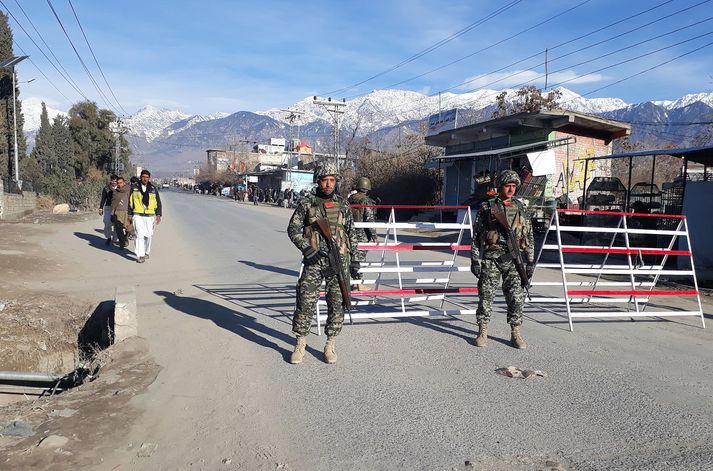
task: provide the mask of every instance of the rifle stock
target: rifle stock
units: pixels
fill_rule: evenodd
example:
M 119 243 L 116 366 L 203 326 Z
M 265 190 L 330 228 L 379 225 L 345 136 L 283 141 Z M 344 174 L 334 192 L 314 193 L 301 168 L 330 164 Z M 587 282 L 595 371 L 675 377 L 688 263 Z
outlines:
M 333 236 L 329 222 L 326 218 L 316 220 L 315 224 L 319 232 L 323 237 L 327 243 L 329 264 L 336 274 L 342 298 L 342 304 L 349 314 L 351 324 L 352 321 L 351 314 L 351 301 L 349 285 L 344 270 L 344 265 L 339 249 Z

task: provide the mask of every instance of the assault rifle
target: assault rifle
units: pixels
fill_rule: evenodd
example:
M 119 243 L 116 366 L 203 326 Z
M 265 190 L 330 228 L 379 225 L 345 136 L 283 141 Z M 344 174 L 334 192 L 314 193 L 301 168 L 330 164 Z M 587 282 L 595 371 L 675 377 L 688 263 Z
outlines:
M 519 246 L 515 235 L 507 219 L 505 211 L 501 203 L 498 202 L 491 206 L 491 214 L 494 218 L 507 233 L 507 249 L 512 258 L 512 259 L 520 277 L 522 286 L 525 290 L 528 298 L 530 298 L 529 290 L 530 286 L 530 281 L 527 275 L 526 263 L 523 259 L 522 252 Z
M 316 220 L 315 224 L 316 228 L 325 240 L 328 248 L 327 254 L 329 266 L 337 277 L 338 282 L 342 298 L 342 304 L 349 316 L 350 323 L 353 323 L 351 312 L 351 303 L 349 282 L 344 271 L 344 264 L 337 244 L 332 233 L 329 221 L 325 218 Z

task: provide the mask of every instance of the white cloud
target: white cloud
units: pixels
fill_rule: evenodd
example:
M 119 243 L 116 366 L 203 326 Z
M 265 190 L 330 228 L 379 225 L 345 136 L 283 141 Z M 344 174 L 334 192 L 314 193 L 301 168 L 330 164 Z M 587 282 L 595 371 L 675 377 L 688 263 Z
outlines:
M 494 88 L 498 89 L 516 86 L 533 85 L 543 85 L 545 81 L 545 77 L 544 73 L 530 70 L 517 70 L 490 74 L 483 74 L 468 78 L 457 88 L 462 89 Z M 563 82 L 567 84 L 578 84 L 599 82 L 605 79 L 604 75 L 595 73 L 581 76 L 573 70 L 567 70 L 548 74 L 548 86 L 556 85 Z

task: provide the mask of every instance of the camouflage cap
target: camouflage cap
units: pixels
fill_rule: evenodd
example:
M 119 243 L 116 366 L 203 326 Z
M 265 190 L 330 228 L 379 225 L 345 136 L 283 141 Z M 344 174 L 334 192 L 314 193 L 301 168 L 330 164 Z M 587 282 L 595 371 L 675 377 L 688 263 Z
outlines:
M 333 176 L 338 179 L 339 177 L 339 173 L 337 169 L 336 164 L 332 161 L 326 160 L 328 161 L 323 161 L 317 164 L 314 172 L 314 176 L 315 180 L 319 180 L 326 176 Z
M 521 185 L 521 181 L 518 175 L 515 171 L 511 170 L 505 170 L 500 172 L 497 178 L 497 187 L 499 188 L 506 184 L 511 183 L 515 183 L 518 187 Z

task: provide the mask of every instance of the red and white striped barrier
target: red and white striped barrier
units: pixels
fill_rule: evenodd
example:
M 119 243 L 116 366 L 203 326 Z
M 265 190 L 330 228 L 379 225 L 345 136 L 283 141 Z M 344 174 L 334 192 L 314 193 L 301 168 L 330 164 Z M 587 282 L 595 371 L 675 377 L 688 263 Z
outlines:
M 654 317 L 699 316 L 704 329 L 705 324 L 692 254 L 686 216 L 558 209 L 554 214 L 537 258 L 537 268 L 558 268 L 561 272 L 561 282 L 532 282 L 532 286 L 561 287 L 563 297 L 534 296 L 530 301 L 538 304 L 565 303 L 570 330 L 573 330 L 573 318 Z M 664 304 L 660 297 L 695 296 L 698 310 L 678 310 L 671 307 L 658 308 L 655 312 L 647 309 L 651 297 L 657 297 L 657 307 Z M 608 216 L 602 220 L 610 227 L 584 225 L 580 226 L 561 225 L 561 214 L 576 214 L 584 216 Z M 674 219 L 675 230 L 632 228 L 630 218 L 649 218 Z M 682 290 L 656 289 L 661 276 L 691 277 L 694 289 Z M 631 235 L 647 235 L 657 241 L 668 240 L 667 247 L 635 247 L 631 245 Z M 585 234 L 612 234 L 609 246 L 581 245 L 581 237 Z M 570 263 L 565 260 L 567 254 L 604 255 L 601 263 Z M 690 260 L 690 269 L 665 267 L 669 256 L 686 257 Z M 549 251 L 557 251 L 559 263 L 538 263 L 543 253 Z M 601 310 L 578 309 L 574 306 L 587 306 L 603 304 L 608 306 L 619 304 L 619 309 L 610 308 Z M 611 263 L 611 255 L 623 255 L 626 263 Z M 644 255 L 658 257 L 652 265 L 644 265 Z M 564 244 L 563 239 L 576 240 L 580 236 L 580 244 Z M 676 243 L 685 241 L 686 249 L 675 249 Z M 551 232 L 556 236 L 556 243 L 547 243 Z
M 353 311 L 348 317 L 352 319 L 365 319 L 440 316 L 475 314 L 476 310 L 449 296 L 477 296 L 476 279 L 470 273 L 470 266 L 460 266 L 456 264 L 458 253 L 465 251 L 469 254 L 471 246 L 462 243 L 466 230 L 472 235 L 473 222 L 470 207 L 466 206 L 360 205 L 355 207 L 367 207 L 377 209 L 390 209 L 388 221 L 370 223 L 364 222 L 354 223 L 357 228 L 385 231 L 377 243 L 359 243 L 359 249 L 367 251 L 367 261 L 362 263 L 361 273 L 364 280 L 352 280 L 353 285 L 368 286 L 372 289 L 351 291 Z M 397 209 L 464 209 L 460 222 L 450 223 L 416 222 L 400 222 L 395 219 Z M 403 243 L 399 240 L 402 230 L 418 231 L 424 229 L 458 231 L 453 242 L 431 242 Z M 317 304 L 317 329 L 321 336 L 321 327 L 327 316 L 321 312 L 326 306 L 326 300 L 320 299 Z M 471 285 L 453 287 L 453 274 L 468 273 L 460 282 Z M 431 259 L 406 259 L 408 255 L 426 252 L 432 255 Z M 443 273 L 441 276 L 420 277 L 419 274 Z M 467 301 L 472 306 L 478 301 L 474 298 Z M 440 261 L 432 259 L 441 255 Z M 390 304 L 390 310 L 382 310 Z M 406 275 L 415 274 L 415 278 Z

